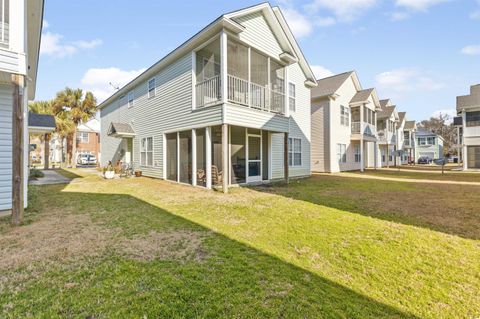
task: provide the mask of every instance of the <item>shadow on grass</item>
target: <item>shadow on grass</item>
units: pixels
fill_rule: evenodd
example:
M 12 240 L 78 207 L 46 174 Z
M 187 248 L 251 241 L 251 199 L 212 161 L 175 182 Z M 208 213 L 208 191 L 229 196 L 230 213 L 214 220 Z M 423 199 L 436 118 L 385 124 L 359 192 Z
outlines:
M 300 180 L 294 180 L 287 186 L 282 183 L 253 187 L 253 190 L 279 195 L 320 205 L 367 216 L 412 226 L 416 226 L 465 238 L 479 240 L 480 236 L 478 207 L 480 206 L 480 186 L 414 183 L 337 176 L 333 175 L 320 175 Z
M 358 318 L 416 318 L 412 315 L 358 293 L 348 288 L 232 239 L 129 195 L 65 192 L 61 185 L 36 187 L 37 196 L 35 202 L 38 218 L 47 213 L 48 205 L 55 203 L 62 205 L 61 214 L 89 214 L 95 224 L 102 225 L 110 229 L 119 229 L 125 237 L 165 230 L 190 230 L 208 233 L 203 243 L 208 255 L 203 262 L 182 262 L 171 260 L 156 260 L 148 262 L 133 261 L 112 253 L 93 259 L 88 259 L 87 264 L 53 270 L 30 282 L 25 283 L 25 290 L 14 294 L 0 293 L 0 304 L 9 304 L 13 310 L 8 316 L 16 317 L 31 313 L 41 316 L 145 317 L 208 317 L 281 318 L 285 317 Z M 73 282 L 77 284 L 66 289 L 66 285 Z

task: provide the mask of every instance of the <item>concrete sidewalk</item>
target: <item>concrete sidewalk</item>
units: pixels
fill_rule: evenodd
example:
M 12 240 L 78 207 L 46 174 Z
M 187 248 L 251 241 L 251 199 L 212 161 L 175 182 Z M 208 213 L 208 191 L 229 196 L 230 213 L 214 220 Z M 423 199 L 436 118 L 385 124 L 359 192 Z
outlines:
M 39 178 L 36 180 L 30 180 L 29 183 L 31 185 L 45 185 L 62 184 L 66 184 L 70 183 L 71 180 L 60 174 L 54 170 L 42 170 L 43 174 L 44 172 L 44 177 Z

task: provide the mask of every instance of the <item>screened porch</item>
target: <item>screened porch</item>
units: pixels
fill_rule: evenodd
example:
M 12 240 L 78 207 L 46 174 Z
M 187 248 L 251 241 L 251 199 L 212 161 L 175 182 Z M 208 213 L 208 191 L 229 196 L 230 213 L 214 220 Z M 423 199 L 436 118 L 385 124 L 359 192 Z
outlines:
M 254 49 L 232 39 L 228 38 L 226 48 L 227 71 L 226 82 L 227 87 L 226 92 L 228 102 L 243 106 L 265 111 L 281 114 L 285 114 L 285 66 Z M 195 53 L 195 72 L 196 76 L 195 93 L 197 108 L 207 107 L 222 102 L 221 65 L 222 61 L 220 36 Z

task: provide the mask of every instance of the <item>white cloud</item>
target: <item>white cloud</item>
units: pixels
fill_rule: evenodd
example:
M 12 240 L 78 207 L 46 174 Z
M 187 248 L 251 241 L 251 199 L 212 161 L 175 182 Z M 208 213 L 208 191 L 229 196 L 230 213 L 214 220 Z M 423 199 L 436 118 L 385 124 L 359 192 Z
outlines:
M 410 16 L 410 14 L 406 12 L 394 12 L 390 14 L 390 20 L 393 21 L 402 21 L 408 19 Z
M 77 47 L 81 49 L 92 49 L 102 44 L 104 42 L 100 39 L 93 39 L 95 40 L 87 41 L 82 40 L 78 41 L 75 41 L 73 44 Z
M 336 19 L 332 17 L 317 17 L 313 19 L 315 20 L 314 21 L 315 25 L 323 27 L 334 25 L 336 23 Z
M 287 8 L 282 10 L 284 16 L 294 35 L 299 38 L 309 36 L 313 30 L 312 22 L 309 18 L 302 14 L 298 11 L 292 8 Z
M 47 20 L 43 20 L 43 29 L 45 29 L 49 28 L 50 25 Z
M 480 9 L 479 11 L 475 11 L 470 14 L 470 18 L 474 20 L 480 20 Z
M 444 88 L 445 84 L 437 81 L 425 75 L 419 70 L 416 68 L 400 68 L 378 74 L 375 78 L 377 88 L 396 94 L 417 91 L 436 91 Z
M 97 39 L 90 41 L 81 40 L 70 43 L 65 43 L 63 40 L 63 35 L 48 31 L 43 33 L 41 43 L 40 54 L 46 55 L 57 58 L 61 58 L 74 55 L 76 53 L 80 50 L 85 50 L 92 49 L 102 44 L 102 40 Z
M 94 68 L 88 69 L 81 80 L 81 83 L 85 90 L 91 91 L 97 98 L 99 104 L 114 93 L 115 93 L 115 89 L 113 86 L 121 88 L 140 74 L 146 70 L 145 68 L 127 71 L 114 67 L 108 68 Z
M 40 54 L 44 54 L 46 55 L 53 56 L 61 58 L 66 56 L 70 56 L 77 52 L 77 48 L 75 46 L 68 44 L 63 44 L 62 41 L 63 35 L 47 32 L 42 35 L 41 47 L 40 50 Z
M 398 6 L 406 8 L 415 11 L 426 11 L 431 7 L 439 4 L 442 3 L 450 1 L 451 0 L 396 0 L 395 4 Z
M 354 20 L 361 15 L 366 11 L 378 4 L 380 0 L 319 0 L 315 0 L 307 6 L 307 8 L 316 12 L 320 10 L 325 9 L 330 11 L 334 14 L 338 21 L 344 22 L 348 22 Z
M 312 72 L 313 72 L 316 78 L 316 79 L 320 79 L 328 77 L 334 75 L 334 73 L 328 69 L 322 66 L 318 65 L 311 65 Z
M 480 55 L 480 45 L 469 45 L 462 48 L 461 53 L 465 54 L 466 55 Z

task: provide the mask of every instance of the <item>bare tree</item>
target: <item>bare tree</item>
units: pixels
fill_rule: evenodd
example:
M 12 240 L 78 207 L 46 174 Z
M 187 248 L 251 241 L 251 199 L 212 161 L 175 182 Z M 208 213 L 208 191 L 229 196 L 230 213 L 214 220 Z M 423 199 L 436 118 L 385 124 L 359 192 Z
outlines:
M 447 114 L 440 113 L 437 117 L 431 117 L 430 119 L 421 121 L 418 125 L 418 128 L 425 130 L 430 131 L 441 136 L 444 140 L 444 155 L 448 154 L 452 154 L 456 153 L 455 145 L 456 135 L 456 129 L 453 125 L 452 117 Z

